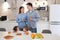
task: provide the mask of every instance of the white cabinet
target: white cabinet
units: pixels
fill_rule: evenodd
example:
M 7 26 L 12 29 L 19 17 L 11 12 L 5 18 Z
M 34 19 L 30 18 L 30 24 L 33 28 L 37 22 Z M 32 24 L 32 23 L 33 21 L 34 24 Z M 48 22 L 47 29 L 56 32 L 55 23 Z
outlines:
M 58 4 L 54 5 L 50 5 L 50 21 L 49 19 L 50 23 L 50 28 L 53 34 L 56 34 L 60 36 L 60 5 Z
M 37 32 L 40 33 L 43 31 L 41 30 L 48 29 L 49 29 L 49 22 L 45 21 L 41 21 L 37 22 Z
M 55 34 L 56 34 L 60 36 L 60 25 L 50 25 L 50 29 L 54 35 Z
M 50 21 L 60 21 L 60 5 L 58 4 L 54 5 L 50 5 Z

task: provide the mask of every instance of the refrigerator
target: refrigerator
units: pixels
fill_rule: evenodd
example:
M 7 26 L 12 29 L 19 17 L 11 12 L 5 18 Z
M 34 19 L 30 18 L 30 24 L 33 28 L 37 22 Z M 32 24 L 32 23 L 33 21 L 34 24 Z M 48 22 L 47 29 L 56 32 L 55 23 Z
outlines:
M 58 4 L 52 4 L 51 6 L 50 4 L 49 16 L 50 29 L 52 32 L 52 34 L 55 34 L 60 36 L 60 5 Z

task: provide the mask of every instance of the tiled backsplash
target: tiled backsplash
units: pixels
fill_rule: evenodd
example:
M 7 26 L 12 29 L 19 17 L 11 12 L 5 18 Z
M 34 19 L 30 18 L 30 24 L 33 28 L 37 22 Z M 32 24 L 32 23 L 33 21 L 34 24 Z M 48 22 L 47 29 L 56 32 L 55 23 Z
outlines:
M 39 12 L 41 21 L 42 20 L 46 20 L 46 22 L 49 18 L 49 14 L 48 11 L 42 10 L 40 11 Z

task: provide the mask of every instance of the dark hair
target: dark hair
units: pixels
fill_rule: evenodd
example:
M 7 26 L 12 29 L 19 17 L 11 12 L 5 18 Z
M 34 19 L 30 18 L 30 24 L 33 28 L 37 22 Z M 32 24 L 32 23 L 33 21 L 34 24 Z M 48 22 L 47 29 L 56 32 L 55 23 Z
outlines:
M 33 7 L 32 3 L 28 3 L 25 5 L 28 5 L 32 7 Z
M 13 29 L 14 33 L 15 31 L 16 33 L 18 26 L 15 26 Z
M 27 32 L 28 30 L 28 26 L 24 26 L 24 28 Z
M 19 15 L 21 13 L 21 9 L 25 7 L 21 6 L 19 9 Z

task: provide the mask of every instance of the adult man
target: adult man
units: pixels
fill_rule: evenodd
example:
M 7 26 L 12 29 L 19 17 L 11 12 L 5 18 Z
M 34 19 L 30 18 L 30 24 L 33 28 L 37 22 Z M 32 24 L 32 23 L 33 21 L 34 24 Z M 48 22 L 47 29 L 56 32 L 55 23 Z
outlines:
M 28 10 L 26 14 L 27 14 L 27 24 L 29 28 L 30 31 L 34 33 L 38 33 L 37 32 L 36 22 L 40 19 L 40 17 L 37 11 L 33 9 L 33 7 L 32 3 L 27 3 L 27 6 Z

